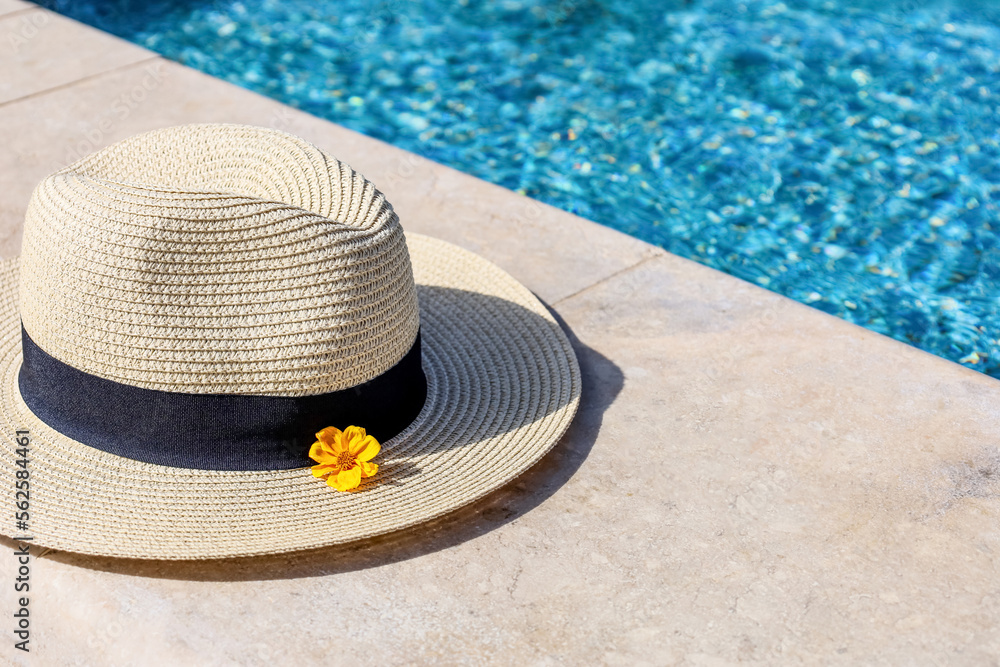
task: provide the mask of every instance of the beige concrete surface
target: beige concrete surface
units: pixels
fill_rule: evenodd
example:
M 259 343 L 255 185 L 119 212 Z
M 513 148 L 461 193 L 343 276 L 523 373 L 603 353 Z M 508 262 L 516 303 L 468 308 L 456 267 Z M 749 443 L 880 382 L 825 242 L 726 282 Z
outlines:
M 0 15 L 8 14 L 17 11 L 23 11 L 23 10 L 35 7 L 33 4 L 19 0 L 0 0 Z M 8 44 L 10 41 L 10 36 L 8 33 Z M 15 44 L 17 41 L 15 38 Z
M 46 10 L 33 9 L 0 16 L 0 35 L 4 35 L 0 47 L 0 104 L 64 85 L 131 63 L 155 57 L 151 52 Z
M 35 181 L 78 155 L 144 129 L 183 122 L 234 121 L 279 127 L 308 138 L 366 173 L 393 201 L 405 228 L 449 239 L 494 259 L 551 304 L 575 341 L 584 375 L 582 411 L 567 435 L 537 467 L 482 501 L 424 527 L 356 544 L 279 557 L 203 563 L 134 562 L 36 550 L 31 572 L 32 654 L 15 652 L 9 630 L 0 660 L 19 665 L 699 665 L 842 664 L 988 665 L 1000 662 L 1000 385 L 996 381 L 585 221 L 162 60 L 132 64 L 0 106 L 0 253 L 17 254 L 22 214 Z M 15 605 L 13 556 L 0 559 L 0 610 L 9 619 Z

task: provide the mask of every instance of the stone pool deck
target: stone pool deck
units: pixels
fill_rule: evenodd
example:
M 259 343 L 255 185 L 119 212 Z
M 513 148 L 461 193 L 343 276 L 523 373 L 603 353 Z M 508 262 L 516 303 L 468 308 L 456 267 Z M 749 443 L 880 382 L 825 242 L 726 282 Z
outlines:
M 0 663 L 22 665 L 460 665 L 996 664 L 1000 655 L 1000 382 L 586 221 L 162 59 L 150 52 L 17 0 L 0 0 L 0 256 L 18 254 L 23 214 L 35 182 L 78 156 L 140 131 L 186 122 L 229 121 L 276 127 L 305 137 L 359 169 L 385 192 L 407 229 L 446 239 L 487 256 L 525 283 L 558 313 L 576 344 L 585 379 L 582 409 L 570 431 L 543 461 L 514 483 L 459 512 L 421 528 L 349 546 L 279 557 L 205 563 L 134 562 L 36 550 L 31 575 L 31 654 L 13 649 L 15 557 L 0 557 L 0 610 L 6 619 Z

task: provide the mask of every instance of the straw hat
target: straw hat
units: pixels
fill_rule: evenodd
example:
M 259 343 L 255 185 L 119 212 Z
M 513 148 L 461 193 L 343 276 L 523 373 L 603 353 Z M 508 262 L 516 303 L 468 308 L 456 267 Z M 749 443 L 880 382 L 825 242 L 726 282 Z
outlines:
M 547 452 L 566 430 L 578 406 L 581 382 L 578 364 L 567 338 L 542 304 L 514 278 L 483 258 L 445 242 L 403 231 L 390 205 L 373 185 L 350 167 L 296 137 L 274 130 L 234 125 L 188 125 L 141 134 L 104 149 L 44 179 L 34 191 L 26 216 L 22 255 L 0 264 L 0 347 L 3 394 L 2 483 L 10 490 L 29 470 L 30 516 L 24 529 L 5 521 L 7 535 L 34 537 L 34 544 L 88 554 L 157 559 L 197 559 L 270 554 L 347 542 L 412 526 L 470 503 L 521 474 Z M 376 472 L 352 491 L 339 491 L 314 474 L 308 453 L 321 428 L 363 427 L 380 442 Z M 17 431 L 27 431 L 27 453 L 16 442 Z

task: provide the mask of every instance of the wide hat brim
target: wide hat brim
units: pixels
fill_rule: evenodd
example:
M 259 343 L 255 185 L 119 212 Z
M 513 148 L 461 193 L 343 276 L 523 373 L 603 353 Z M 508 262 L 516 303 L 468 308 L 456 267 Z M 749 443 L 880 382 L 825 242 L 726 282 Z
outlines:
M 408 232 L 407 240 L 419 302 L 423 363 L 429 395 L 417 419 L 399 435 L 382 444 L 377 475 L 352 492 L 337 492 L 312 475 L 309 467 L 288 470 L 237 472 L 165 467 L 116 456 L 69 439 L 39 420 L 23 402 L 17 385 L 21 358 L 21 332 L 17 305 L 18 259 L 0 262 L 0 351 L 3 388 L 3 484 L 14 489 L 17 470 L 29 470 L 30 492 L 28 528 L 11 536 L 31 535 L 34 544 L 78 553 L 131 558 L 180 560 L 239 557 L 296 551 L 354 541 L 414 526 L 471 503 L 512 480 L 537 462 L 563 436 L 578 408 L 581 386 L 579 366 L 569 341 L 542 303 L 513 277 L 480 256 L 440 240 Z M 26 469 L 18 465 L 17 430 L 29 432 Z

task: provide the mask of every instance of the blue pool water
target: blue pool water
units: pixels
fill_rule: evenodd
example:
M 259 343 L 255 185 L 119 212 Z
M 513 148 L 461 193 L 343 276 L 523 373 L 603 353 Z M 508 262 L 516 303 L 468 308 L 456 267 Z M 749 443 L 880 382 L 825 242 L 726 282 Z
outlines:
M 43 4 L 221 78 L 601 223 L 970 367 L 1000 376 L 1000 5 L 991 0 L 922 1 L 730 0 L 301 0 L 233 1 L 47 0 Z

